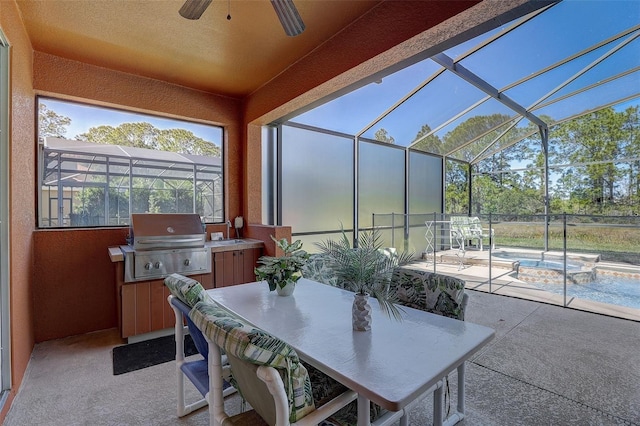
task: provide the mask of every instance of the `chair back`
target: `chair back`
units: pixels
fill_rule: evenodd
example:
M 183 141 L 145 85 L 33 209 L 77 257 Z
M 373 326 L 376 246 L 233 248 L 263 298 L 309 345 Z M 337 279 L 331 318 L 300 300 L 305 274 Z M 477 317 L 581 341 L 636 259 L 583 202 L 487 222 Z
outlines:
M 450 223 L 451 231 L 459 232 L 462 237 L 467 238 L 471 236 L 472 234 L 470 218 L 465 216 L 450 216 Z
M 315 410 L 310 379 L 307 371 L 300 361 L 295 351 L 288 344 L 264 331 L 254 327 L 220 307 L 214 302 L 201 301 L 196 304 L 189 314 L 190 318 L 201 331 L 208 341 L 224 350 L 232 370 L 232 383 L 264 420 L 276 425 L 275 418 L 288 418 L 290 423 L 294 423 Z M 270 388 L 258 382 L 265 381 L 265 377 L 258 377 L 261 370 L 268 368 L 277 377 L 268 379 L 273 384 Z M 271 408 L 275 407 L 281 411 Z
M 176 297 L 172 297 L 171 300 L 171 304 L 177 308 L 183 315 L 186 320 L 187 326 L 191 337 L 197 350 L 203 357 L 206 361 L 208 358 L 208 345 L 202 333 L 189 317 L 189 312 L 191 311 L 191 307 L 186 304 Z
M 276 407 L 273 396 L 270 391 L 266 383 L 258 377 L 258 370 L 259 366 L 250 362 L 242 360 L 232 355 L 227 354 L 227 358 L 232 370 L 236 388 L 242 396 L 267 424 L 271 426 L 276 425 Z M 285 416 L 288 417 L 288 411 Z
M 463 320 L 466 307 L 465 290 L 465 281 L 459 278 L 444 275 L 410 267 L 401 267 L 392 287 L 400 304 L 433 313 L 457 319 Z

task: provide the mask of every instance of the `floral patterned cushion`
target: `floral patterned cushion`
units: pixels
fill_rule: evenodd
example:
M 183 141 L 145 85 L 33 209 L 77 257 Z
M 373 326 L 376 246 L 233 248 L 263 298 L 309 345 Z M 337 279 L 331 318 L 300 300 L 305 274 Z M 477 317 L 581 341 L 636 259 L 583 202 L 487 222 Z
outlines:
M 334 273 L 328 265 L 328 261 L 326 255 L 322 254 L 312 254 L 303 268 L 301 272 L 302 272 L 303 277 L 318 282 L 336 287 L 338 287 L 338 283 Z
M 265 332 L 246 323 L 239 318 L 232 315 L 212 301 L 199 301 L 193 308 L 189 314 L 190 318 L 205 335 L 227 353 L 254 364 L 274 367 L 280 372 L 284 383 L 290 406 L 290 423 L 301 419 L 315 409 L 310 380 L 307 370 L 300 361 L 295 351 L 289 345 Z
M 463 302 L 465 283 L 462 279 L 408 267 L 400 267 L 399 272 L 399 279 L 393 282 L 395 294 L 400 304 L 433 313 L 457 319 L 464 320 L 464 307 Z
M 400 304 L 457 319 L 464 320 L 464 310 L 463 301 L 465 281 L 457 278 L 438 274 L 427 271 L 415 269 L 408 267 L 402 267 L 395 270 L 393 285 L 396 298 Z M 303 271 L 303 277 L 325 284 L 340 287 L 324 254 L 312 254 Z M 389 251 L 388 255 L 393 255 L 393 251 Z
M 182 275 L 174 273 L 165 278 L 164 283 L 169 289 L 172 294 L 190 307 L 193 307 L 197 302 L 202 301 L 211 300 L 210 297 L 202 286 L 198 281 Z

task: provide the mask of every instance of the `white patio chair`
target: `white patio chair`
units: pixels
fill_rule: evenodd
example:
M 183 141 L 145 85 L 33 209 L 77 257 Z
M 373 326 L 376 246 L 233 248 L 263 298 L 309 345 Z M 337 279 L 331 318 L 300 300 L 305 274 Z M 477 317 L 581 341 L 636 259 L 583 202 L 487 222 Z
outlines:
M 191 308 L 175 296 L 169 296 L 168 300 L 170 305 L 173 309 L 176 317 L 175 328 L 176 354 L 177 394 L 177 411 L 178 417 L 182 417 L 207 405 L 209 394 L 208 358 L 209 352 L 208 344 L 201 332 L 193 323 L 188 316 Z M 185 376 L 190 380 L 201 394 L 202 398 L 190 403 L 186 403 L 185 384 Z M 190 335 L 200 355 L 194 359 L 185 360 L 185 336 Z M 233 386 L 228 386 L 228 380 L 223 392 L 223 398 L 237 391 Z M 230 376 L 226 358 L 223 354 L 221 359 L 225 376 Z
M 312 401 L 305 409 L 300 409 L 297 397 L 295 410 L 290 403 L 283 376 L 289 383 L 293 373 L 280 365 L 275 367 L 264 361 L 275 359 L 269 356 L 253 358 L 255 355 L 278 348 L 278 354 L 275 358 L 282 358 L 283 354 L 289 359 L 284 365 L 301 365 L 294 351 L 284 343 L 262 331 L 255 329 L 236 317 L 224 312 L 215 306 L 215 302 L 200 302 L 192 310 L 189 320 L 200 332 L 207 344 L 208 358 L 206 369 L 194 362 L 181 362 L 179 368 L 182 373 L 177 386 L 182 387 L 183 376 L 189 378 L 204 397 L 204 401 L 185 406 L 180 414 L 184 402 L 178 404 L 179 415 L 183 415 L 209 403 L 210 425 L 229 425 L 233 424 L 282 426 L 293 425 L 309 426 L 316 425 L 334 414 L 357 398 L 357 394 L 349 389 L 319 407 L 315 407 Z M 228 377 L 253 409 L 231 416 L 225 411 L 223 381 L 223 377 Z M 181 318 L 183 311 L 178 307 L 190 309 L 174 296 L 169 296 L 168 301 Z M 254 332 L 266 346 L 261 350 L 255 340 L 251 340 Z M 182 340 L 181 333 L 176 326 L 176 342 Z M 178 396 L 179 400 L 183 397 L 184 388 L 180 388 Z M 307 370 L 302 367 L 304 376 L 308 380 Z M 244 350 L 244 345 L 251 345 L 251 350 Z M 225 366 L 222 360 L 228 360 L 229 365 Z

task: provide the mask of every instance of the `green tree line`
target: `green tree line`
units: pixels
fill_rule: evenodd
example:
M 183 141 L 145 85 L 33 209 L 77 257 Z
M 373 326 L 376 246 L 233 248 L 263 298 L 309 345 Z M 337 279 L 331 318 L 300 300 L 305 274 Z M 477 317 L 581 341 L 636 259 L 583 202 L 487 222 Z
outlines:
M 159 129 L 147 122 L 122 123 L 117 126 L 104 125 L 90 128 L 87 132 L 74 136 L 75 140 L 99 144 L 117 145 L 187 154 L 220 157 L 221 153 L 220 148 L 213 143 L 196 136 L 190 131 L 181 128 Z M 172 213 L 191 212 L 193 208 L 193 185 L 191 181 L 172 179 L 159 179 L 135 177 L 133 181 L 133 191 L 131 198 L 133 212 Z M 107 189 L 106 175 L 92 175 L 80 191 L 74 193 L 73 212 L 70 217 L 72 226 L 99 225 L 93 218 L 104 216 L 107 196 L 109 200 L 109 218 L 129 218 L 129 191 L 116 189 L 112 187 Z M 45 103 L 39 103 L 39 138 L 50 137 L 66 138 L 71 119 L 48 108 Z M 201 192 L 197 190 L 196 197 L 197 210 L 202 212 L 205 201 Z
M 538 128 L 533 123 L 523 127 L 514 126 L 511 116 L 499 114 L 472 117 L 441 137 L 432 134 L 429 125 L 423 125 L 414 140 L 413 149 L 448 156 L 445 191 L 446 213 L 501 214 L 544 214 L 544 154 Z M 550 213 L 594 214 L 599 215 L 640 215 L 640 113 L 637 105 L 621 111 L 608 107 L 553 126 L 549 129 L 550 201 Z M 393 141 L 393 137 L 381 128 L 376 134 L 376 140 Z M 468 184 L 469 171 L 472 173 L 472 201 L 469 207 Z M 547 122 L 554 122 L 550 117 L 540 117 Z
M 147 122 L 135 122 L 133 123 L 123 123 L 117 126 L 103 125 L 89 128 L 87 132 L 75 136 L 73 139 L 93 143 L 126 146 L 187 154 L 221 157 L 220 147 L 195 135 L 190 131 L 181 128 L 165 129 L 159 129 Z M 39 109 L 39 131 L 40 137 L 52 137 L 65 138 L 68 127 L 71 123 L 71 119 L 47 108 L 46 104 L 40 102 Z

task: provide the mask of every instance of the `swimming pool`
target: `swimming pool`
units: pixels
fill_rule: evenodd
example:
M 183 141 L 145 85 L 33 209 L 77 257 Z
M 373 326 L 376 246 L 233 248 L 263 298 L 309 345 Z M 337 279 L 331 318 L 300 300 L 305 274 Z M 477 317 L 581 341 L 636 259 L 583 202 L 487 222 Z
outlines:
M 562 262 L 558 261 L 539 260 L 527 259 L 518 260 L 520 266 L 523 267 L 542 268 L 546 269 L 559 270 L 563 270 L 564 266 Z M 578 263 L 567 262 L 567 270 L 578 270 L 582 267 Z
M 590 263 L 574 259 L 567 259 L 565 271 L 564 260 L 556 257 L 546 258 L 542 255 L 534 257 L 514 256 L 515 253 L 499 253 L 495 257 L 508 259 L 514 261 L 514 267 L 517 272 L 517 278 L 523 281 L 533 283 L 541 282 L 544 283 L 552 283 L 558 285 L 564 284 L 566 274 L 566 282 L 574 284 L 586 284 L 594 281 L 596 275 L 594 263 Z
M 567 297 L 572 297 L 633 308 L 640 309 L 640 280 L 635 278 L 629 278 L 598 272 L 598 268 L 593 263 L 588 265 L 575 259 L 568 259 L 567 264 Z M 519 274 L 518 278 L 531 284 L 542 290 L 555 294 L 563 295 L 564 287 L 564 267 L 562 259 L 553 260 L 545 259 L 542 255 L 533 257 L 514 252 L 494 253 L 495 257 L 511 260 L 518 262 Z
M 567 297 L 572 297 L 633 308 L 640 309 L 640 281 L 635 279 L 617 277 L 609 275 L 600 274 L 596 274 L 596 280 L 592 282 L 584 284 L 573 284 L 567 283 Z M 548 292 L 562 295 L 564 286 L 555 284 L 535 283 L 533 283 L 537 287 Z
M 539 254 L 534 254 L 514 252 L 499 251 L 501 252 L 493 252 L 492 255 L 495 258 L 515 261 L 519 262 L 521 266 L 538 267 L 552 269 L 563 269 L 563 264 L 564 260 L 562 257 L 545 255 L 541 253 Z M 569 258 L 567 260 L 567 269 L 580 268 L 583 263 L 575 259 Z

